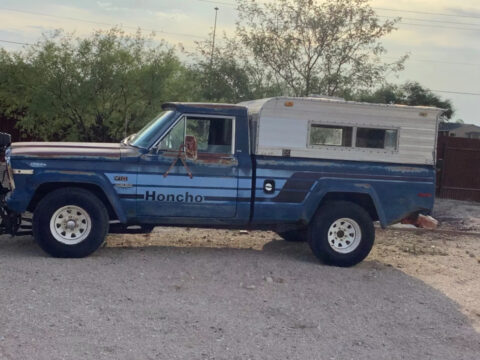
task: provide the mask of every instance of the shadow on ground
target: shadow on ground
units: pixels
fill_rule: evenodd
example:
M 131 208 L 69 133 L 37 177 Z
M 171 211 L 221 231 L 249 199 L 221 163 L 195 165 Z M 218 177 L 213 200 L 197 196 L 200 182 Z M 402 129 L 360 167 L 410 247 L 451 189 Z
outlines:
M 89 258 L 66 260 L 46 257 L 28 237 L 17 240 L 0 238 L 1 323 L 0 334 L 0 358 L 60 359 L 65 358 L 100 359 L 398 359 L 475 359 L 480 351 L 480 337 L 450 299 L 418 280 L 378 262 L 365 262 L 354 268 L 343 269 L 319 265 L 305 244 L 291 244 L 277 240 L 267 242 L 260 251 L 251 249 L 167 246 L 131 249 L 119 248 L 103 248 Z

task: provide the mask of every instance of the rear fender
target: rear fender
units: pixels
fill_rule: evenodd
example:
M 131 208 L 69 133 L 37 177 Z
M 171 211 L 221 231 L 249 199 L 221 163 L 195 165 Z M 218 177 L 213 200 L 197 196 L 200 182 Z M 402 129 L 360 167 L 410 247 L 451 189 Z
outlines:
M 323 204 L 327 194 L 338 193 L 343 194 L 348 193 L 368 195 L 371 199 L 375 208 L 379 220 L 382 227 L 386 227 L 388 224 L 384 210 L 382 206 L 378 195 L 374 188 L 369 183 L 354 181 L 355 180 L 350 181 L 342 179 L 322 179 L 313 189 L 305 205 L 304 216 L 307 222 L 310 223 L 318 208 Z

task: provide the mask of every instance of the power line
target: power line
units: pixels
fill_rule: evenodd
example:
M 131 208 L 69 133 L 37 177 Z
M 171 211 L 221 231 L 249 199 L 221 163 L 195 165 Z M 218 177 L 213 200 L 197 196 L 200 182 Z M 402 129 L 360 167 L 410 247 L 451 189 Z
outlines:
M 400 25 L 407 25 L 425 27 L 439 28 L 446 29 L 464 30 L 471 31 L 480 31 L 480 27 L 478 28 L 465 28 L 459 27 L 443 26 L 427 24 L 421 24 L 411 23 L 407 23 L 402 21 L 401 23 L 400 21 Z
M 27 45 L 32 45 L 34 44 L 28 43 L 13 41 L 6 40 L 0 39 L 0 42 L 8 43 L 12 44 Z
M 210 0 L 197 0 L 197 1 L 209 3 L 221 5 L 226 5 L 231 7 L 235 7 L 237 5 L 234 3 L 220 1 Z
M 431 27 L 447 29 L 461 30 L 480 31 L 480 27 L 476 28 L 462 28 L 460 27 L 442 26 L 430 24 L 425 24 L 407 23 L 401 20 L 401 24 L 408 25 L 426 27 Z M 431 19 L 413 18 L 403 18 L 411 21 L 432 22 L 445 23 L 458 25 L 475 26 L 480 26 L 480 23 L 476 24 L 472 23 L 454 22 Z M 196 1 L 215 4 L 220 4 L 225 5 L 229 7 L 235 7 L 234 3 L 212 0 L 198 0 Z M 441 16 L 457 16 L 455 15 L 449 15 L 437 13 L 416 12 L 412 11 L 405 10 L 405 12 L 409 12 L 434 15 Z M 374 8 L 372 9 L 403 12 L 403 10 L 396 10 L 384 8 Z M 379 17 L 393 19 L 392 16 L 379 15 Z M 466 16 L 460 16 L 463 17 L 468 17 Z
M 448 21 L 436 19 L 417 18 L 413 18 L 401 17 L 401 20 L 415 21 L 430 22 L 446 24 L 464 25 L 467 26 L 480 26 L 480 23 L 468 23 L 462 22 Z M 378 15 L 378 17 L 386 18 L 390 19 L 394 19 L 393 17 L 384 15 Z
M 452 94 L 465 95 L 480 96 L 480 93 L 463 92 L 455 91 L 437 90 L 429 90 L 433 92 L 447 93 Z
M 480 16 L 470 15 L 457 15 L 442 13 L 438 13 L 422 11 L 407 10 L 397 9 L 387 8 L 377 7 L 373 7 L 373 9 L 387 11 L 398 12 L 411 13 L 428 15 L 445 16 L 450 17 L 454 17 L 471 18 L 480 19 Z
M 100 25 L 113 26 L 118 26 L 118 24 L 115 24 L 95 21 L 87 20 L 79 18 L 64 16 L 60 16 L 56 15 L 37 12 L 0 7 L 0 10 L 15 12 L 48 17 L 63 19 L 76 21 L 93 24 Z M 174 35 L 188 37 L 193 37 L 203 39 L 206 37 L 195 34 L 186 33 L 170 32 L 162 30 L 147 28 L 143 28 L 144 30 L 156 32 L 170 35 Z M 136 26 L 120 25 L 125 28 L 135 29 L 139 29 L 142 27 Z
M 445 16 L 452 17 L 473 18 L 480 19 L 480 16 L 472 15 L 458 15 L 443 13 L 441 13 L 422 11 L 406 10 L 402 9 L 398 9 L 379 7 L 372 7 L 373 9 L 385 11 L 398 12 L 412 13 L 419 14 L 428 15 Z M 221 4 L 229 6 L 236 6 L 236 4 L 231 2 L 212 0 L 197 0 L 197 1 L 210 3 L 217 4 Z
M 422 59 L 408 58 L 406 62 L 410 61 L 417 62 L 433 63 L 448 64 L 457 65 L 476 66 L 480 66 L 480 63 L 459 62 L 454 62 L 438 60 L 426 59 Z M 388 57 L 384 57 L 384 59 L 397 60 L 401 57 L 395 58 L 397 57 L 386 56 Z

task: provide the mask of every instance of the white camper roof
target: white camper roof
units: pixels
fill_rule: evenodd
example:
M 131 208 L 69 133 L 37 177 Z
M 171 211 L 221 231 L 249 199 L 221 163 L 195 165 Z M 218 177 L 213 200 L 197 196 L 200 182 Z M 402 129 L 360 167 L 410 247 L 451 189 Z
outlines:
M 367 103 L 348 101 L 342 99 L 325 97 L 306 97 L 302 98 L 286 97 L 277 97 L 244 102 L 240 104 L 247 107 L 251 119 L 252 145 L 252 151 L 258 155 L 281 156 L 288 154 L 292 157 L 298 157 L 366 161 L 376 161 L 411 164 L 434 164 L 439 115 L 445 110 L 433 107 Z M 311 128 L 322 127 L 336 127 L 348 130 L 352 137 L 349 146 L 318 145 L 311 142 Z M 362 147 L 356 138 L 358 129 L 361 134 L 365 133 L 365 129 L 387 129 L 391 137 L 395 133 L 397 143 L 395 148 L 390 147 L 386 149 Z

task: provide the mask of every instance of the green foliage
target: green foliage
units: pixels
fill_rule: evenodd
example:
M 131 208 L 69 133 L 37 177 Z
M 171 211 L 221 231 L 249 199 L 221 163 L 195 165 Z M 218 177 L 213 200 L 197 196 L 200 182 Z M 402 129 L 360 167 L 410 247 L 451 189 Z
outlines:
M 298 96 L 305 96 L 313 93 L 327 95 L 338 95 L 346 89 L 354 90 L 371 88 L 384 81 L 385 74 L 402 70 L 406 56 L 393 63 L 383 63 L 380 58 L 386 51 L 379 41 L 394 30 L 399 19 L 381 21 L 366 0 L 325 0 L 321 2 L 310 0 L 272 0 L 263 4 L 253 0 L 238 0 L 239 20 L 237 24 L 236 49 L 240 48 L 259 64 L 270 71 L 273 77 L 284 84 L 286 94 Z
M 392 64 L 381 63 L 380 58 L 385 51 L 379 42 L 380 38 L 394 30 L 395 21 L 380 22 L 366 0 L 329 0 L 319 3 L 309 0 L 278 0 L 262 6 L 251 0 L 239 0 L 240 17 L 235 38 L 224 38 L 212 53 L 211 41 L 198 42 L 195 53 L 189 53 L 189 64 L 180 61 L 174 49 L 163 43 L 157 45 L 139 31 L 131 36 L 116 28 L 104 32 L 98 31 L 86 38 L 78 38 L 60 31 L 44 37 L 37 43 L 19 52 L 0 51 L 0 116 L 17 119 L 19 128 L 31 137 L 42 140 L 83 141 L 117 141 L 141 128 L 160 111 L 162 103 L 169 101 L 205 101 L 235 103 L 248 100 L 283 95 L 307 95 L 311 93 L 342 96 L 361 101 L 415 105 L 429 105 L 448 109 L 444 116 L 450 120 L 454 110 L 450 101 L 441 99 L 414 81 L 400 86 L 387 84 L 375 91 L 370 90 L 375 84 L 384 84 L 386 71 L 394 72 L 402 69 L 404 58 Z
M 235 41 L 225 37 L 223 40 L 223 45 L 217 45 L 212 55 L 210 41 L 196 42 L 196 52 L 187 54 L 194 59 L 194 64 L 191 69 L 196 81 L 199 85 L 200 97 L 208 101 L 234 103 L 249 100 L 267 97 L 277 96 L 282 94 L 281 86 L 275 82 L 269 72 L 265 71 L 264 67 L 245 55 L 241 49 Z
M 39 139 L 51 139 L 90 141 L 116 141 L 140 128 L 160 110 L 164 101 L 196 99 L 191 89 L 196 89 L 191 82 L 190 71 L 179 60 L 172 49 L 162 44 L 156 47 L 138 31 L 133 37 L 115 28 L 107 32 L 95 32 L 91 37 L 84 39 L 76 38 L 60 31 L 49 37 L 45 37 L 25 52 L 9 54 L 3 50 L 0 54 L 0 104 L 5 115 L 18 118 L 21 129 Z
M 346 98 L 359 101 L 375 103 L 398 104 L 413 106 L 432 106 L 447 110 L 442 115 L 444 121 L 451 119 L 454 113 L 454 109 L 450 100 L 444 100 L 427 89 L 417 82 L 406 82 L 405 84 L 401 85 L 388 84 L 372 92 L 370 91 L 362 91 L 355 94 L 344 94 Z

